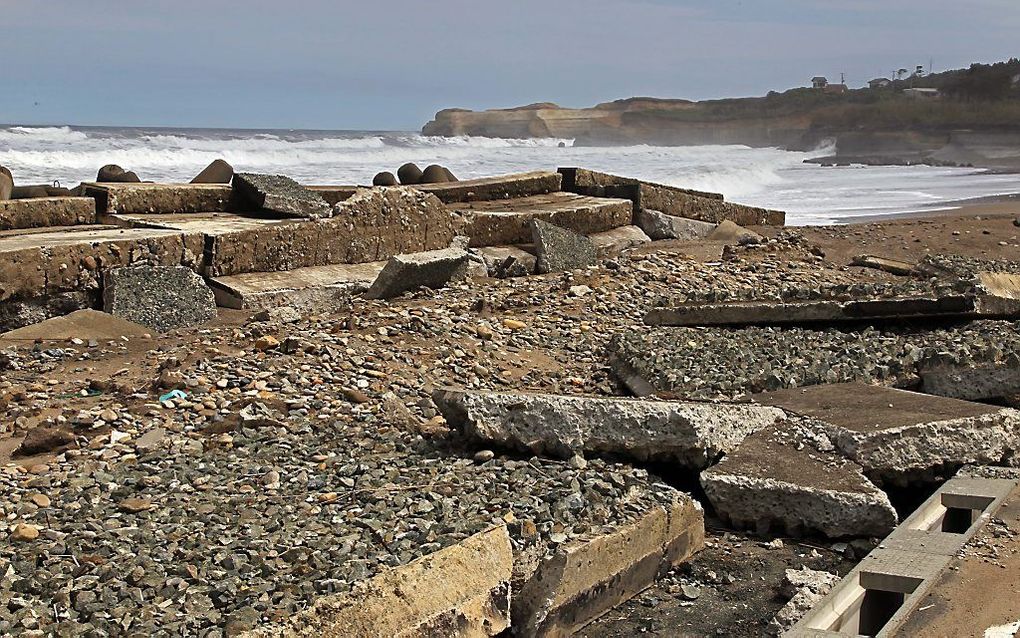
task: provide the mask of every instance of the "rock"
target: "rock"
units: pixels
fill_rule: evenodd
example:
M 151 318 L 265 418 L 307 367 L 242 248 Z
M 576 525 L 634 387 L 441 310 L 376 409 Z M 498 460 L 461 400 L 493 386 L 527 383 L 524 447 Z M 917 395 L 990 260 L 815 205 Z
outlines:
M 369 402 L 370 398 L 363 392 L 355 388 L 342 388 L 341 392 L 343 395 L 349 402 L 357 404 L 364 404 Z
M 535 272 L 536 259 L 534 255 L 514 246 L 491 246 L 473 249 L 482 257 L 487 270 L 488 276 L 496 278 L 521 277 L 530 275 Z
M 147 511 L 153 508 L 153 504 L 151 500 L 147 498 L 135 497 L 130 497 L 120 501 L 118 504 L 118 508 L 122 511 L 128 513 L 138 513 Z
M 44 494 L 36 493 L 37 494 L 32 494 L 29 498 L 37 507 L 44 508 L 51 506 L 51 499 Z
M 161 332 L 203 324 L 216 317 L 216 306 L 214 294 L 202 278 L 189 268 L 182 266 L 134 266 L 107 270 L 103 279 L 103 311 Z
M 839 581 L 839 577 L 831 573 L 804 568 L 799 570 L 787 569 L 781 587 L 782 594 L 791 600 L 779 611 L 769 626 L 774 634 L 781 634 L 789 629 L 823 598 Z
M 134 172 L 126 171 L 121 167 L 114 164 L 103 166 L 98 172 L 96 182 L 111 182 L 134 183 L 140 182 L 140 180 Z
M 234 170 L 232 166 L 224 160 L 217 159 L 212 162 L 195 177 L 190 182 L 194 184 L 230 184 L 234 174 Z
M 491 460 L 496 456 L 492 450 L 480 450 L 474 454 L 473 459 L 475 462 L 480 464 Z
M 233 179 L 233 188 L 239 199 L 247 204 L 250 208 L 266 210 L 284 215 L 317 219 L 331 216 L 332 208 L 319 194 L 307 189 L 287 176 L 249 173 L 235 173 Z
M 445 183 L 450 181 L 444 168 L 439 165 L 434 164 L 428 166 L 423 172 L 419 183 L 424 184 Z
M 276 348 L 280 345 L 280 341 L 275 337 L 271 335 L 263 335 L 254 341 L 254 346 L 257 350 L 264 351 Z
M 50 452 L 64 446 L 69 445 L 74 442 L 74 435 L 70 432 L 57 428 L 42 426 L 37 426 L 29 431 L 20 445 L 14 453 L 18 456 L 28 456 Z
M 527 324 L 521 321 L 513 319 L 505 319 L 501 322 L 505 327 L 513 331 L 517 331 L 525 329 L 527 326 Z
M 406 163 L 398 169 L 397 174 L 400 184 L 405 185 L 413 185 L 421 183 L 423 172 L 415 163 Z
M 597 259 L 597 251 L 593 242 L 586 237 L 537 219 L 531 219 L 530 226 L 536 250 L 536 272 L 545 273 L 579 269 L 593 265 Z
M 0 175 L 5 175 L 10 179 L 13 184 L 13 180 L 14 181 L 12 172 L 9 169 L 2 165 L 0 165 Z
M 0 173 L 0 200 L 7 200 L 11 199 L 12 193 L 14 186 L 13 181 L 10 176 L 5 173 Z
M 10 536 L 10 540 L 17 542 L 28 542 L 36 540 L 40 535 L 40 531 L 36 526 L 24 523 L 18 523 L 15 527 Z
M 595 245 L 601 256 L 615 255 L 625 250 L 649 243 L 651 239 L 640 227 L 632 225 L 627 225 L 606 231 L 592 234 L 588 236 Z
M 373 186 L 394 186 L 398 185 L 397 179 L 391 172 L 380 172 L 375 175 L 373 179 Z
M 754 232 L 740 226 L 730 220 L 724 220 L 708 235 L 707 239 L 715 241 L 723 241 L 735 243 L 740 245 L 757 244 L 763 240 L 762 236 Z
M 440 288 L 459 276 L 463 276 L 469 253 L 457 247 L 438 250 L 393 256 L 387 263 L 364 296 L 369 299 L 381 299 L 394 297 L 408 291 L 424 287 L 435 289 Z
M 448 423 L 474 439 L 536 454 L 568 459 L 580 454 L 609 454 L 642 461 L 656 460 L 676 462 L 688 468 L 701 469 L 709 466 L 719 455 L 736 449 L 748 435 L 774 424 L 785 416 L 781 410 L 748 404 L 716 404 L 521 393 L 473 392 L 446 389 L 435 391 L 432 399 Z
M 658 211 L 642 208 L 635 213 L 635 223 L 653 240 L 673 239 L 690 241 L 706 239 L 717 228 L 717 224 L 665 214 Z

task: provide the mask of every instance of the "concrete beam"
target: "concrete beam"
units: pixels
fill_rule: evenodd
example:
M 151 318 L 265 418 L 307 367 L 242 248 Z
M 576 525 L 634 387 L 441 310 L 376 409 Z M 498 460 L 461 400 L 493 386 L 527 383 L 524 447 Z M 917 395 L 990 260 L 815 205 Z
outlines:
M 96 209 L 100 215 L 116 213 L 127 214 L 171 214 L 227 211 L 232 192 L 231 186 L 222 184 L 166 184 L 144 183 L 83 183 L 79 188 L 84 196 L 94 198 L 96 202 Z
M 0 200 L 0 230 L 5 230 L 60 226 L 91 225 L 96 223 L 96 203 L 94 199 L 85 197 L 48 197 L 16 200 Z
M 433 194 L 446 204 L 522 198 L 556 192 L 560 190 L 562 177 L 559 173 L 544 171 L 531 172 L 442 183 L 414 185 L 414 188 Z

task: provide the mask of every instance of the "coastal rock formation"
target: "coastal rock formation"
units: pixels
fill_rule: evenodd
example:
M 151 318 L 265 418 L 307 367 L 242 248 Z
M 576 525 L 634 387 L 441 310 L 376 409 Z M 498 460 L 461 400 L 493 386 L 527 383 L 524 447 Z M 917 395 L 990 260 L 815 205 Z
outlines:
M 401 185 L 413 185 L 421 183 L 423 172 L 415 163 L 406 163 L 398 168 L 397 175 Z

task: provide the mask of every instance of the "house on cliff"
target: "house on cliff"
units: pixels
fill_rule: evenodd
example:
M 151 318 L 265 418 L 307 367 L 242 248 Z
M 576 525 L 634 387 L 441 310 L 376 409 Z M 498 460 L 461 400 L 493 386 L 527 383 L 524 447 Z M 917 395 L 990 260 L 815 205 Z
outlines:
M 877 89 L 886 88 L 892 85 L 892 80 L 885 78 L 877 78 L 869 81 L 868 85 L 870 89 Z
M 813 89 L 825 89 L 828 84 L 827 78 L 823 76 L 817 76 L 811 79 Z

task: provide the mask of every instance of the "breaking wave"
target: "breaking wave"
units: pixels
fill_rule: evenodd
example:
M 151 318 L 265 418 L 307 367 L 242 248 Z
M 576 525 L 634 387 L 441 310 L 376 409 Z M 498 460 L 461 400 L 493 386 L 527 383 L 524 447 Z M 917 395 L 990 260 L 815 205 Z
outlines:
M 216 158 L 223 158 L 241 170 L 284 173 L 306 183 L 370 183 L 374 173 L 384 170 L 394 171 L 405 162 L 446 164 L 460 178 L 569 166 L 582 166 L 680 186 L 722 193 L 730 200 L 788 210 L 791 222 L 820 223 L 848 215 L 912 210 L 946 201 L 1015 191 L 1011 177 L 982 174 L 969 169 L 916 167 L 826 168 L 803 163 L 806 158 L 831 154 L 831 147 L 807 153 L 735 145 L 721 146 L 659 147 L 643 145 L 624 147 L 574 147 L 569 139 L 501 139 L 477 137 L 432 137 L 410 132 L 364 132 L 282 130 L 245 130 L 0 126 L 0 163 L 11 169 L 18 184 L 58 182 L 68 185 L 94 178 L 99 167 L 114 162 L 152 181 L 187 181 Z

